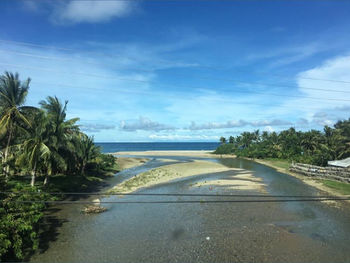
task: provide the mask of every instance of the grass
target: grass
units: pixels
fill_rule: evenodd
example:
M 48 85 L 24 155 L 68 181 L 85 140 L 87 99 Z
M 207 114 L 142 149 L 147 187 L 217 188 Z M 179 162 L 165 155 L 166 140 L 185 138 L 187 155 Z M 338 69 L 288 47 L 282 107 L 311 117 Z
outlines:
M 132 178 L 122 183 L 115 188 L 110 191 L 113 192 L 117 192 L 132 191 L 147 184 L 147 183 L 156 181 L 163 177 L 170 177 L 175 175 L 173 174 L 168 171 L 164 169 L 158 168 L 145 172 L 135 176 Z
M 272 158 L 264 158 L 266 159 L 262 159 L 262 161 L 266 162 L 266 163 L 279 168 L 283 169 L 288 170 L 291 164 L 289 160 L 284 159 Z
M 321 179 L 323 180 L 319 180 L 323 183 L 322 184 L 330 188 L 334 189 L 340 193 L 346 195 L 350 195 L 350 185 L 349 183 L 345 183 L 331 180 Z

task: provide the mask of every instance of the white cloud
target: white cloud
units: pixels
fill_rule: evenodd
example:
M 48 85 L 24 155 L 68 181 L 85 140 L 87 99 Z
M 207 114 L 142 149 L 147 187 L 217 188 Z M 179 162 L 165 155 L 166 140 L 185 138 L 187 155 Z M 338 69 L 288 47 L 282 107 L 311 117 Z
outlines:
M 329 45 L 324 45 L 319 42 L 312 42 L 307 44 L 299 45 L 295 45 L 285 46 L 280 48 L 276 48 L 255 54 L 248 54 L 247 59 L 251 61 L 262 60 L 268 60 L 272 61 L 267 65 L 272 68 L 278 67 L 290 64 L 301 61 L 326 50 L 330 49 Z
M 349 71 L 350 67 L 350 56 L 346 55 L 333 58 L 326 61 L 320 65 L 311 69 L 301 72 L 296 77 L 298 88 L 295 93 L 301 98 L 290 98 L 282 103 L 281 107 L 277 106 L 266 112 L 291 113 L 292 111 L 294 116 L 300 119 L 304 119 L 303 124 L 307 121 L 311 124 L 316 124 L 321 125 L 334 123 L 340 119 L 344 119 L 349 117 L 350 99 L 350 83 L 345 83 L 350 81 Z M 321 112 L 323 112 L 323 116 L 320 116 Z M 335 81 L 326 81 L 328 80 L 337 80 Z M 327 117 L 324 113 L 328 113 Z
M 176 141 L 188 141 L 201 140 L 209 141 L 209 140 L 213 141 L 217 141 L 219 138 L 219 136 L 198 135 L 192 135 L 174 134 L 159 135 L 157 134 L 152 134 L 148 136 L 150 137 L 149 138 L 153 140 L 157 140 Z
M 265 128 L 264 126 L 264 131 L 270 132 L 274 132 L 275 130 L 270 126 L 266 126 Z
M 101 124 L 81 124 L 80 127 L 82 131 L 87 132 L 99 132 L 103 130 L 108 130 L 115 129 L 115 125 Z
M 135 131 L 139 130 L 148 131 L 155 131 L 170 130 L 174 130 L 175 128 L 169 125 L 164 124 L 153 121 L 148 118 L 142 117 L 140 116 L 138 120 L 134 120 L 126 121 L 124 120 L 120 122 L 120 129 L 124 131 Z
M 59 24 L 93 23 L 106 22 L 114 18 L 119 18 L 124 17 L 136 10 L 137 3 L 133 1 L 106 1 L 102 0 L 94 1 L 76 1 L 72 0 L 66 1 L 47 1 L 44 0 L 40 1 L 24 1 L 24 7 L 28 10 L 34 12 L 44 12 L 48 13 L 52 22 Z
M 236 121 L 232 120 L 224 123 L 211 122 L 203 124 L 198 125 L 194 122 L 192 122 L 188 129 L 192 130 L 196 130 L 217 129 L 234 128 L 248 126 L 256 127 L 273 126 L 292 125 L 292 123 L 291 122 L 277 119 L 272 119 L 274 120 L 269 120 L 249 121 L 242 120 Z

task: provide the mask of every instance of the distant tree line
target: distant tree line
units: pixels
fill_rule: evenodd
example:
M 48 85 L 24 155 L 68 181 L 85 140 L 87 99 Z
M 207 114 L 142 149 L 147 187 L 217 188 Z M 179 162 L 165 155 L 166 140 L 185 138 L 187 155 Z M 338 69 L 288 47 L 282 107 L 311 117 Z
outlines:
M 234 154 L 239 157 L 260 158 L 279 158 L 317 165 L 326 166 L 328 160 L 335 160 L 350 157 L 350 118 L 347 120 L 342 120 L 337 122 L 333 127 L 325 126 L 323 131 L 313 130 L 304 132 L 295 130 L 295 128 L 291 128 L 278 132 L 261 132 L 257 130 L 253 132 L 244 132 L 238 136 L 229 136 L 228 141 L 223 137 L 220 138 L 221 145 L 216 149 L 214 153 L 219 154 Z
M 77 124 L 78 118 L 67 119 L 66 114 L 68 101 L 62 102 L 55 96 L 50 96 L 39 102 L 40 108 L 24 105 L 29 90 L 30 80 L 21 81 L 18 74 L 6 72 L 0 76 L 0 198 L 0 261 L 7 259 L 23 259 L 26 251 L 38 248 L 38 235 L 45 205 L 41 203 L 21 203 L 15 201 L 38 200 L 50 200 L 54 197 L 44 193 L 50 190 L 59 191 L 67 189 L 71 190 L 73 186 L 80 190 L 85 188 L 89 180 L 88 175 L 100 175 L 114 167 L 115 161 L 114 156 L 101 154 L 101 149 L 94 144 L 93 139 L 82 132 Z M 27 192 L 23 194 L 17 192 Z

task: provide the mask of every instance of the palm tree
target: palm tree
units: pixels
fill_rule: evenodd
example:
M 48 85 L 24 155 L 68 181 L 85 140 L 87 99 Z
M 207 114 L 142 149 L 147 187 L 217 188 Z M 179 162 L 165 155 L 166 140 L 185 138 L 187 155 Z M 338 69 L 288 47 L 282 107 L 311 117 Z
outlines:
M 46 185 L 48 181 L 48 177 L 53 173 L 55 173 L 60 169 L 66 169 L 70 158 L 72 159 L 74 154 L 75 148 L 73 144 L 73 138 L 75 134 L 79 133 L 79 127 L 75 124 L 80 118 L 74 118 L 66 121 L 66 113 L 68 101 L 65 101 L 63 105 L 56 96 L 54 97 L 49 96 L 44 100 L 40 101 L 41 108 L 46 111 L 50 124 L 50 131 L 49 135 L 50 139 L 48 143 L 51 153 L 51 157 L 47 159 L 47 166 L 48 170 L 44 181 L 44 185 Z
M 72 136 L 75 133 L 79 131 L 79 127 L 75 124 L 80 118 L 74 118 L 66 121 L 66 113 L 68 101 L 65 101 L 63 105 L 56 96 L 54 97 L 48 96 L 46 100 L 47 101 L 43 100 L 39 102 L 41 106 L 47 113 L 49 118 L 52 123 L 54 128 L 53 132 L 57 139 L 59 143 L 64 143 L 67 138 Z
M 305 132 L 301 141 L 301 146 L 305 149 L 313 154 L 318 147 L 319 149 L 321 138 L 322 136 L 320 132 L 315 130 L 310 130 L 312 131 Z
M 48 146 L 48 120 L 43 111 L 40 111 L 33 117 L 30 129 L 28 138 L 23 142 L 22 147 L 22 153 L 18 159 L 18 163 L 26 165 L 31 171 L 31 181 L 30 185 L 33 187 L 35 183 L 36 175 L 38 168 L 44 164 L 46 160 L 50 157 L 51 152 Z
M 77 153 L 80 165 L 80 173 L 83 175 L 85 172 L 85 170 L 87 163 L 97 157 L 99 152 L 99 148 L 95 146 L 93 139 L 93 137 L 88 137 L 87 135 L 83 134 L 81 135 L 76 137 L 76 139 Z
M 220 137 L 220 143 L 222 144 L 226 144 L 226 138 L 224 137 Z
M 29 125 L 29 123 L 25 116 L 25 109 L 29 107 L 23 107 L 28 92 L 30 80 L 29 77 L 25 82 L 20 82 L 18 73 L 14 74 L 5 71 L 4 75 L 0 76 L 0 110 L 1 108 L 0 117 L 0 137 L 5 137 L 6 141 L 5 150 L 3 156 L 3 172 L 7 179 L 9 172 L 9 166 L 7 163 L 9 153 L 9 149 L 16 129 L 22 129 L 18 122 L 23 122 Z

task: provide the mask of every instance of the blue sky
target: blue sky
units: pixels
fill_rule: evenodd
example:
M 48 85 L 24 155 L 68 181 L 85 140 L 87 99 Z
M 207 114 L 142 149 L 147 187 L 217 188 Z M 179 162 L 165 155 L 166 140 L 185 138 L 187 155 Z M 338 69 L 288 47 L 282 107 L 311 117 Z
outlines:
M 23 79 L 31 76 L 32 81 L 27 104 L 34 105 L 49 95 L 55 95 L 64 100 L 68 100 L 68 118 L 80 117 L 80 127 L 97 141 L 217 141 L 220 136 L 236 135 L 244 130 L 278 131 L 293 126 L 300 130 L 321 129 L 323 125 L 331 125 L 338 120 L 350 118 L 350 1 L 179 1 L 135 1 L 1 0 L 0 5 L 0 71 L 17 71 Z

